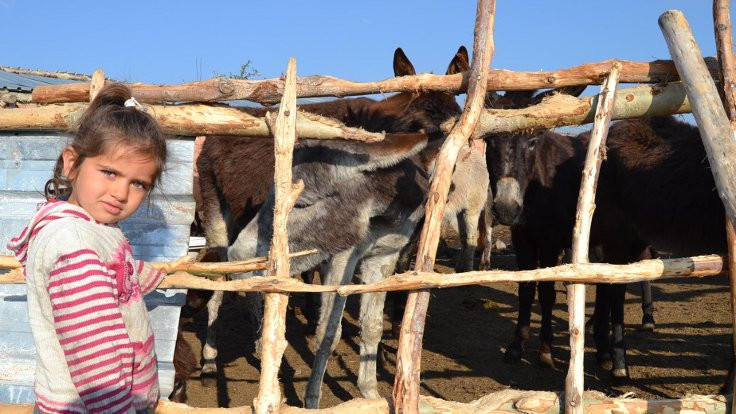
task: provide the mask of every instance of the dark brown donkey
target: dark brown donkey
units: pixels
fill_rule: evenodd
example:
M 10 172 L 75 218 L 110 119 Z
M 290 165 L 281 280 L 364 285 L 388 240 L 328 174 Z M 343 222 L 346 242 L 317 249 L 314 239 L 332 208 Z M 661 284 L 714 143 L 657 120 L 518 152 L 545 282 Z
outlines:
M 396 258 L 423 213 L 422 205 L 426 194 L 427 176 L 417 154 L 430 142 L 444 139 L 438 125 L 460 112 L 453 94 L 441 92 L 400 93 L 381 101 L 360 98 L 302 106 L 302 110 L 335 117 L 347 125 L 378 131 L 414 133 L 403 139 L 388 138 L 386 142 L 373 144 L 338 141 L 298 140 L 294 155 L 294 179 L 304 179 L 305 187 L 289 217 L 290 251 L 317 247 L 319 254 L 292 260 L 292 272 L 305 271 L 324 261 L 326 265 L 324 279 L 331 283 L 347 283 L 352 279 L 354 268 L 359 267 L 362 281 L 368 283 L 392 273 Z M 250 138 L 208 138 L 199 159 L 200 183 L 204 207 L 204 223 L 210 247 L 221 251 L 228 247 L 228 259 L 235 260 L 267 253 L 273 209 L 273 195 L 270 190 L 273 177 L 273 143 L 269 140 Z M 377 346 L 382 334 L 381 319 L 385 294 L 367 294 L 361 298 L 361 365 L 358 384 L 363 396 L 378 398 L 375 370 Z M 339 339 L 344 298 L 324 294 L 317 334 L 318 350 L 307 390 L 306 404 L 309 408 L 317 405 L 327 357 Z M 207 342 L 203 351 L 205 362 L 202 372 L 213 372 L 216 353 L 213 329 L 209 329 Z M 397 72 L 414 73 L 414 69 L 399 48 L 395 54 L 394 67 Z M 451 73 L 467 65 L 467 52 L 462 47 L 447 70 Z M 216 317 L 219 304 L 213 299 L 208 305 L 211 322 Z M 260 308 L 257 304 L 252 310 L 254 326 L 260 326 Z
M 726 254 L 725 218 L 723 206 L 717 192 L 700 135 L 696 126 L 679 121 L 672 117 L 656 117 L 621 121 L 611 125 L 607 139 L 607 159 L 603 164 L 596 199 L 596 209 L 591 237 L 601 246 L 606 261 L 613 263 L 626 263 L 650 256 L 648 244 L 658 251 L 667 252 L 675 256 L 687 256 L 711 253 Z M 609 290 L 608 294 L 597 294 L 595 336 L 599 359 L 605 360 L 609 351 L 613 360 L 612 374 L 618 378 L 628 376 L 625 355 L 623 309 L 626 284 L 602 285 L 599 289 Z M 610 311 L 613 335 L 609 338 L 608 317 Z
M 491 178 L 491 187 L 495 196 L 493 204 L 494 215 L 500 223 L 511 226 L 512 240 L 519 269 L 531 269 L 558 265 L 564 250 L 571 247 L 577 201 L 587 141 L 546 131 L 529 133 L 507 134 L 494 134 L 486 136 L 487 146 L 487 161 Z M 538 291 L 542 314 L 539 361 L 544 366 L 554 367 L 552 355 L 552 312 L 555 301 L 554 282 L 521 282 L 519 286 L 519 312 L 514 338 L 507 347 L 505 357 L 508 362 L 520 361 L 529 336 L 531 311 L 535 296 Z M 547 92 L 534 96 L 534 92 L 507 92 L 503 97 L 489 96 L 485 105 L 490 107 L 508 109 L 528 107 L 550 93 L 579 94 L 583 89 L 578 89 Z M 645 300 L 643 306 L 645 312 L 644 321 L 653 323 L 651 300 Z M 644 291 L 650 291 L 648 283 L 643 286 Z

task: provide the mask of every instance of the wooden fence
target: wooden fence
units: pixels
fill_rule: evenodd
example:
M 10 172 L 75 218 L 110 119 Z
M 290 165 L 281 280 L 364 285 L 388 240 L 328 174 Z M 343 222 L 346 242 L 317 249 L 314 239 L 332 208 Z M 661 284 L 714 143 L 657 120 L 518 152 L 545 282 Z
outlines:
M 153 104 L 167 101 L 249 99 L 270 104 L 281 98 L 279 114 L 274 118 L 251 118 L 236 109 L 191 104 L 176 106 L 152 105 L 152 111 L 167 132 L 190 135 L 210 134 L 275 136 L 276 144 L 276 207 L 272 247 L 269 258 L 243 264 L 218 264 L 166 263 L 158 265 L 170 271 L 201 271 L 203 266 L 214 272 L 228 272 L 241 265 L 268 268 L 268 276 L 229 282 L 204 279 L 179 272 L 167 278 L 161 286 L 221 290 L 249 290 L 267 292 L 260 387 L 252 409 L 257 413 L 304 411 L 282 405 L 277 375 L 284 348 L 285 310 L 289 292 L 315 292 L 336 291 L 343 295 L 363 292 L 412 289 L 402 324 L 392 400 L 354 400 L 319 412 L 405 412 L 479 412 L 506 411 L 541 412 L 629 412 L 679 410 L 725 412 L 731 408 L 727 398 L 692 397 L 679 400 L 646 401 L 623 398 L 611 399 L 595 393 L 583 393 L 583 340 L 584 282 L 628 282 L 676 276 L 702 276 L 720 274 L 727 267 L 720 256 L 645 261 L 629 265 L 587 264 L 588 239 L 601 152 L 611 119 L 695 112 L 731 227 L 736 213 L 733 158 L 736 154 L 733 140 L 714 138 L 734 135 L 711 79 L 723 79 L 728 113 L 735 120 L 733 63 L 728 0 L 714 0 L 714 15 L 720 60 L 704 62 L 681 12 L 669 11 L 659 21 L 675 62 L 641 62 L 607 61 L 554 72 L 528 73 L 489 70 L 493 48 L 494 0 L 478 0 L 472 65 L 468 74 L 446 76 L 423 75 L 359 84 L 321 76 L 321 84 L 310 78 L 296 79 L 296 61 L 290 59 L 285 79 L 258 81 L 213 80 L 176 86 L 132 85 L 134 97 Z M 463 115 L 443 126 L 448 136 L 440 151 L 427 202 L 415 271 L 394 276 L 376 284 L 355 286 L 310 286 L 289 278 L 286 217 L 300 191 L 300 184 L 291 184 L 290 163 L 295 137 L 381 140 L 379 136 L 295 111 L 296 96 L 335 96 L 422 89 L 438 89 L 462 92 L 468 89 Z M 460 145 L 487 132 L 540 129 L 591 122 L 595 122 L 581 185 L 573 248 L 573 264 L 524 272 L 493 271 L 443 275 L 432 273 L 439 237 L 439 230 L 450 179 Z M 568 286 L 571 359 L 563 398 L 560 394 L 503 391 L 465 405 L 419 396 L 419 357 L 430 288 L 509 281 L 554 280 L 571 282 Z M 487 90 L 527 89 L 603 83 L 600 95 L 590 98 L 554 97 L 531 109 L 513 110 L 482 109 Z M 73 124 L 87 104 L 77 103 L 63 106 L 45 106 L 0 111 L 0 129 L 61 129 Z M 33 99 L 40 103 L 88 101 L 96 86 L 89 84 L 36 88 Z M 250 412 L 250 407 L 223 409 L 196 409 L 162 401 L 155 412 Z M 675 77 L 675 67 L 683 82 L 616 90 L 619 82 L 657 82 Z M 12 272 L 5 282 L 20 283 L 17 272 Z M 12 259 L 4 258 L 1 267 L 18 267 Z M 12 406 L 1 409 L 27 411 L 28 407 Z

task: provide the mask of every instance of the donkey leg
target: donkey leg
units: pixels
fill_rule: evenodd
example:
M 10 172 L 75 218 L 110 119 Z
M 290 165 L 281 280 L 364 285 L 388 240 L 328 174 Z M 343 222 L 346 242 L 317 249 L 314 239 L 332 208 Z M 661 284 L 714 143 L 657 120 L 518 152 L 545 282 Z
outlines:
M 386 295 L 383 291 L 376 293 L 361 294 L 360 319 L 361 332 L 360 337 L 360 365 L 358 379 L 358 386 L 363 397 L 369 399 L 375 399 L 380 398 L 377 382 L 377 370 L 378 348 L 383 335 L 383 311 Z M 395 268 L 399 253 L 386 254 L 384 247 L 392 248 L 391 244 L 396 243 L 395 245 L 403 244 L 404 240 L 399 241 L 397 237 L 387 236 L 378 241 L 377 251 L 385 253 L 369 257 L 364 257 L 361 264 L 361 275 L 362 283 L 368 284 L 380 281 L 391 275 Z
M 543 366 L 551 368 L 555 368 L 552 352 L 553 330 L 552 325 L 552 313 L 556 297 L 554 282 L 539 282 L 538 287 L 539 299 L 542 312 L 540 335 L 541 344 L 539 354 L 539 363 Z
M 459 226 L 459 230 L 462 248 L 455 267 L 455 272 L 464 272 L 473 270 L 475 252 L 477 251 L 479 236 L 479 224 L 482 210 L 474 211 L 464 210 L 460 213 L 462 216 L 462 220 L 458 220 Z
M 610 330 L 610 318 L 611 308 L 609 288 L 609 284 L 600 283 L 596 285 L 596 294 L 594 316 L 594 320 L 593 335 L 596 346 L 596 357 L 598 365 L 605 369 L 611 369 L 612 359 L 610 345 L 610 338 L 609 334 Z
M 479 240 L 479 246 L 481 246 L 481 257 L 479 266 L 479 270 L 491 270 L 492 239 L 492 205 L 493 199 L 489 185 L 488 200 L 480 217 L 479 227 L 480 231 Z
M 519 303 L 519 310 L 517 324 L 512 342 L 506 348 L 504 359 L 508 362 L 517 362 L 521 360 L 526 343 L 529 338 L 531 309 L 533 303 L 536 289 L 536 282 L 520 282 L 518 295 Z
M 318 312 L 320 300 L 320 296 L 315 293 L 305 293 L 305 308 L 303 312 L 307 322 L 307 326 L 306 331 L 308 335 L 315 335 L 318 317 Z M 314 283 L 314 278 L 315 270 L 309 270 L 311 271 L 302 272 L 301 274 L 303 282 L 311 284 Z
M 654 332 L 656 326 L 654 316 L 654 308 L 652 296 L 651 281 L 640 281 L 642 305 L 641 303 L 642 311 L 642 319 L 641 330 Z
M 624 306 L 627 284 L 614 284 L 609 287 L 611 294 L 611 305 L 612 311 L 611 315 L 612 329 L 612 345 L 613 367 L 611 372 L 614 378 L 623 378 L 628 377 L 628 372 L 625 358 L 626 348 L 624 338 Z
M 218 318 L 220 306 L 222 305 L 224 295 L 224 291 L 214 291 L 212 296 L 207 303 L 208 315 L 207 334 L 204 346 L 202 352 L 202 362 L 201 381 L 203 386 L 208 387 L 212 387 L 216 385 L 217 368 L 216 363 L 217 353 L 217 347 L 216 343 L 217 337 L 217 331 L 219 328 Z
M 322 301 L 320 309 L 320 316 L 316 332 L 316 353 L 305 395 L 305 408 L 318 408 L 321 395 L 321 388 L 327 364 L 327 360 L 339 342 L 341 335 L 341 323 L 346 300 L 346 296 L 339 296 L 334 293 L 327 293 L 322 295 Z M 351 249 L 334 256 L 325 267 L 325 284 L 347 284 L 351 279 L 359 256 L 355 253 L 355 249 Z
M 360 363 L 358 379 L 358 387 L 363 397 L 369 399 L 377 399 L 381 397 L 378 392 L 377 377 L 377 365 L 378 349 L 383 333 L 383 309 L 386 295 L 384 291 L 377 293 L 369 293 L 361 295 L 360 318 L 360 324 L 361 328 L 360 339 Z

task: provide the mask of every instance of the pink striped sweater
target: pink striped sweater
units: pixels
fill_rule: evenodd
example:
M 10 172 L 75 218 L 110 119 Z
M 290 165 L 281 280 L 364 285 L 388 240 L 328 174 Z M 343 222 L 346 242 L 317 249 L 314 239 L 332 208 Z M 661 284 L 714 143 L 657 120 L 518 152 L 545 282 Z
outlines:
M 165 275 L 142 261 L 133 259 L 130 245 L 117 226 L 98 223 L 81 208 L 63 201 L 51 201 L 42 204 L 23 232 L 8 245 L 24 266 L 28 292 L 29 319 L 37 352 L 35 387 L 38 408 L 45 413 L 125 413 L 146 412 L 154 407 L 159 395 L 154 339 L 142 295 L 151 292 Z

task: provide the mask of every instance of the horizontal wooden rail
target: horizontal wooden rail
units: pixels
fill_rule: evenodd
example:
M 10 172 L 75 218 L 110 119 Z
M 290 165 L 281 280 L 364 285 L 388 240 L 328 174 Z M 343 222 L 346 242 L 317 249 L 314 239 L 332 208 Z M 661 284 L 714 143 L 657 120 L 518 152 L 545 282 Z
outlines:
M 554 71 L 520 72 L 505 70 L 490 70 L 487 89 L 491 91 L 502 90 L 528 90 L 602 83 L 614 62 L 619 62 L 622 67 L 620 81 L 624 83 L 663 83 L 680 79 L 671 60 L 658 60 L 650 62 L 638 62 L 623 60 L 607 60 Z M 233 100 L 247 100 L 264 104 L 273 104 L 280 101 L 283 91 L 284 80 L 280 78 L 260 80 L 241 80 L 222 78 L 215 78 L 210 80 L 173 85 L 154 85 L 138 83 L 128 84 L 139 101 L 150 103 L 197 101 L 206 102 Z M 394 92 L 408 92 L 422 90 L 440 90 L 461 94 L 467 89 L 467 73 L 451 75 L 441 75 L 425 74 L 397 77 L 375 82 L 355 82 L 328 76 L 317 75 L 297 78 L 297 97 L 339 97 Z M 89 98 L 89 83 L 45 85 L 35 87 L 32 94 L 32 102 L 45 103 L 87 102 Z M 720 76 L 716 58 L 707 58 L 707 64 L 713 77 Z
M 474 134 L 480 136 L 491 133 L 540 130 L 572 125 L 580 125 L 593 122 L 597 103 L 597 96 L 578 98 L 563 94 L 556 94 L 545 99 L 539 104 L 523 109 L 483 109 Z M 684 87 L 678 81 L 665 85 L 645 85 L 617 90 L 611 119 L 621 119 L 658 116 L 691 112 L 691 107 L 686 95 Z M 442 131 L 449 132 L 458 119 L 450 119 L 442 125 Z
M 419 396 L 419 405 L 422 413 L 432 414 L 437 413 L 487 414 L 491 413 L 506 414 L 561 414 L 560 402 L 563 398 L 562 393 L 543 391 L 525 391 L 509 389 L 490 394 L 467 403 L 454 402 L 428 396 Z M 608 413 L 625 414 L 676 412 L 689 412 L 705 414 L 726 414 L 730 396 L 719 396 L 689 395 L 681 399 L 646 400 L 626 397 L 613 398 L 596 391 L 587 391 L 582 394 L 587 414 L 604 414 Z M 333 407 L 311 410 L 284 405 L 280 407 L 279 414 L 338 414 L 342 413 L 361 414 L 387 414 L 392 412 L 386 399 L 371 400 L 356 398 Z M 209 408 L 197 408 L 161 399 L 155 409 L 154 414 L 228 414 L 232 413 L 249 414 L 253 412 L 251 407 Z M 33 404 L 0 404 L 0 412 L 7 414 L 32 414 Z
M 216 135 L 271 137 L 271 131 L 265 118 L 251 115 L 243 110 L 236 108 L 198 104 L 185 105 L 150 105 L 147 110 L 157 121 L 166 134 L 187 136 Z M 78 120 L 87 108 L 88 104 L 76 103 L 70 104 L 4 109 L 0 109 L 0 130 L 67 130 L 75 126 Z M 346 139 L 371 142 L 382 141 L 386 134 L 369 132 L 359 128 L 349 127 L 334 119 L 300 111 L 297 116 L 297 135 L 301 138 L 324 139 Z
M 718 255 L 699 256 L 671 259 L 652 259 L 624 265 L 616 265 L 599 263 L 569 264 L 546 268 L 520 271 L 511 271 L 497 270 L 446 274 L 430 272 L 408 272 L 392 276 L 382 281 L 370 284 L 340 285 L 326 285 L 307 284 L 294 279 L 285 279 L 258 276 L 243 280 L 221 281 L 195 276 L 177 269 L 188 266 L 184 263 L 170 270 L 177 272 L 167 276 L 158 287 L 234 291 L 257 291 L 271 293 L 310 292 L 336 292 L 341 295 L 346 295 L 373 292 L 453 287 L 502 282 L 547 281 L 557 281 L 581 283 L 624 283 L 678 277 L 701 277 L 721 274 L 726 268 L 724 258 Z M 0 284 L 24 283 L 22 276 L 5 274 L 0 276 Z M 215 267 L 228 265 L 225 263 L 206 263 Z

